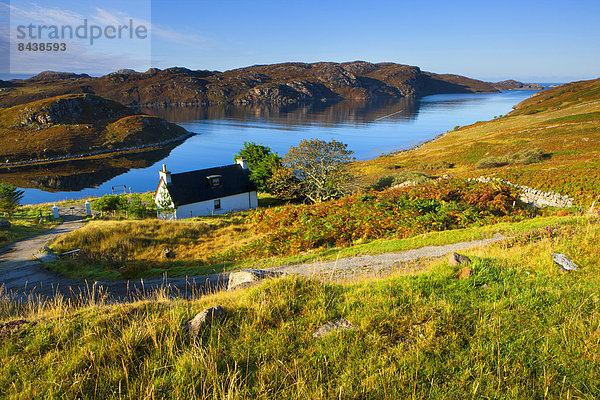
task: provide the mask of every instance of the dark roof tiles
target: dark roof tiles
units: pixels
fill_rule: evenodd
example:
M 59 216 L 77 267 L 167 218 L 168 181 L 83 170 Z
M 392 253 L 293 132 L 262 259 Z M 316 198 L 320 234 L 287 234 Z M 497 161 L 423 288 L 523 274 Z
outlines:
M 171 174 L 171 183 L 167 187 L 172 200 L 176 207 L 199 202 L 226 197 L 256 190 L 256 187 L 250 179 L 250 171 L 242 169 L 238 164 L 231 165 L 181 173 Z M 221 175 L 221 185 L 214 187 L 211 186 L 209 178 L 216 175 Z

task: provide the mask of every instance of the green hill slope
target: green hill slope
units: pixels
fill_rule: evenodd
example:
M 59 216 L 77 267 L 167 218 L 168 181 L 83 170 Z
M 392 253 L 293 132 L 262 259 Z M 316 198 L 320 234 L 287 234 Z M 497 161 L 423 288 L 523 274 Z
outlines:
M 383 176 L 409 171 L 415 171 L 432 175 L 449 175 L 462 178 L 483 176 L 503 178 L 512 182 L 544 190 L 550 190 L 569 195 L 579 200 L 581 205 L 590 203 L 600 195 L 600 79 L 576 82 L 540 92 L 516 106 L 508 115 L 485 122 L 480 122 L 447 132 L 434 140 L 412 149 L 356 164 L 357 170 L 367 176 L 366 183 L 373 183 Z

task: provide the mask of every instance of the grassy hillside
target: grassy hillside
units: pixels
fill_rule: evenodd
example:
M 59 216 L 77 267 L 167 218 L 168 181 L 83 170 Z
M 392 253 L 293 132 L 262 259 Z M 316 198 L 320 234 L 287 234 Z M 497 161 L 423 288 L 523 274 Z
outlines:
M 137 115 L 130 109 L 118 103 L 88 94 L 58 96 L 0 110 L 0 160 L 5 163 L 35 159 L 47 159 L 62 156 L 83 154 L 99 150 L 106 150 L 151 144 L 177 138 L 185 134 L 185 130 L 160 118 L 144 115 Z
M 437 139 L 416 148 L 356 164 L 357 174 L 365 177 L 365 184 L 372 184 L 382 177 L 408 171 L 414 171 L 431 175 L 448 175 L 462 178 L 484 176 L 504 178 L 512 182 L 544 190 L 550 190 L 575 197 L 581 206 L 590 205 L 600 194 L 600 79 L 578 82 L 543 91 L 517 105 L 514 111 L 505 116 L 486 122 L 480 122 L 445 133 Z M 539 153 L 541 157 L 527 157 L 527 150 L 529 155 Z
M 169 300 L 159 292 L 156 298 L 129 304 L 105 305 L 97 297 L 77 307 L 57 299 L 43 307 L 0 302 L 0 322 L 22 318 L 28 320 L 0 330 L 0 394 L 5 398 L 179 398 L 266 398 L 297 399 L 363 398 L 386 399 L 411 398 L 569 398 L 594 399 L 600 394 L 599 353 L 600 299 L 598 295 L 600 256 L 596 250 L 600 236 L 598 218 L 548 233 L 526 234 L 507 242 L 466 253 L 474 259 L 472 277 L 462 280 L 455 279 L 455 270 L 444 262 L 434 262 L 425 274 L 337 284 L 289 277 L 264 283 L 255 289 L 213 294 L 193 301 Z M 226 309 L 226 320 L 204 331 L 195 342 L 185 335 L 181 325 L 204 308 L 220 304 Z M 341 316 L 359 328 L 315 340 L 311 335 L 321 324 Z M 568 253 L 582 269 L 577 273 L 561 274 L 548 256 L 550 252 Z

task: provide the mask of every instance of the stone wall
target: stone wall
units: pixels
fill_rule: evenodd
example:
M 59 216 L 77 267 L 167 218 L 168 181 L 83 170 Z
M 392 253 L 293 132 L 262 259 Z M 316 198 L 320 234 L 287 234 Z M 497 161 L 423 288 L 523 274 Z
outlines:
M 469 179 L 475 181 L 484 183 L 499 182 L 519 189 L 521 193 L 520 200 L 536 207 L 543 207 L 548 206 L 562 208 L 574 206 L 574 199 L 569 197 L 568 196 L 553 192 L 546 192 L 536 189 L 511 183 L 511 182 L 498 178 L 480 177 L 478 178 Z

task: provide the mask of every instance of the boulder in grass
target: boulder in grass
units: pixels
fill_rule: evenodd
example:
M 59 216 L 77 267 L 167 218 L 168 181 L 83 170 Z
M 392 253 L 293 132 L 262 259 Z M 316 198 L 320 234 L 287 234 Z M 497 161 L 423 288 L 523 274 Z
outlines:
M 209 327 L 215 322 L 223 320 L 225 317 L 225 312 L 223 308 L 219 305 L 212 307 L 208 308 L 199 313 L 191 320 L 187 322 L 186 326 L 188 334 L 192 337 L 198 336 L 204 329 Z
M 449 255 L 448 263 L 452 266 L 467 265 L 471 263 L 471 262 L 470 258 L 464 255 L 454 252 Z
M 256 284 L 265 279 L 278 277 L 283 274 L 280 272 L 266 270 L 254 269 L 249 269 L 247 270 L 243 270 L 238 272 L 234 272 L 229 275 L 228 286 L 227 290 L 232 290 L 240 288 L 244 288 L 252 286 Z
M 566 272 L 577 271 L 579 267 L 571 260 L 565 255 L 564 254 L 556 253 L 552 253 L 552 257 L 554 262 L 564 271 Z
M 312 335 L 315 338 L 319 338 L 330 334 L 337 331 L 354 330 L 358 328 L 344 318 L 340 318 L 335 320 L 327 322 L 316 330 Z

